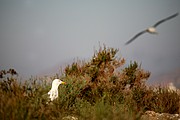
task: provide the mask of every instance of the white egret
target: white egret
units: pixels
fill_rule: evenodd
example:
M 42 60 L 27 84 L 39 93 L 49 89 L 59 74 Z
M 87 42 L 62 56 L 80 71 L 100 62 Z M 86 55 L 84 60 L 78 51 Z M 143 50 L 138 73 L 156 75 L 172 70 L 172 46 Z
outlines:
M 124 44 L 126 45 L 130 43 L 136 39 L 138 37 L 143 34 L 147 32 L 153 34 L 158 34 L 156 31 L 156 27 L 162 23 L 175 17 L 180 13 L 176 13 L 176 14 L 170 16 L 166 18 L 159 21 L 151 27 L 147 28 L 147 29 L 142 31 L 137 34 L 127 42 Z
M 65 84 L 65 82 L 64 82 L 59 79 L 54 79 L 52 83 L 52 87 L 50 91 L 48 93 L 50 100 L 52 101 L 57 98 L 58 98 L 58 86 L 61 84 Z

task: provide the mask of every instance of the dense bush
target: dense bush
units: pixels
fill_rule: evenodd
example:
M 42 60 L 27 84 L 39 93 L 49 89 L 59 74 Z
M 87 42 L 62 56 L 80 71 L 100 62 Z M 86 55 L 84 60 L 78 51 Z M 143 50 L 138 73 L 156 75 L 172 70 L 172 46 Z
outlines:
M 109 98 L 106 99 L 110 99 L 107 101 L 115 101 L 112 98 L 119 96 L 119 100 L 123 100 L 124 96 L 122 92 L 129 86 L 129 90 L 136 86 L 138 87 L 142 87 L 143 86 L 145 81 L 143 80 L 147 80 L 150 74 L 149 72 L 145 72 L 140 68 L 138 66 L 137 62 L 132 63 L 127 67 L 125 67 L 122 71 L 123 66 L 125 62 L 124 58 L 118 58 L 115 54 L 119 51 L 116 49 L 110 48 L 106 48 L 104 45 L 104 48 L 100 47 L 99 51 L 96 51 L 90 62 L 79 64 L 81 63 L 75 62 L 71 64 L 73 65 L 65 67 L 65 73 L 66 77 L 74 77 L 84 81 L 86 84 L 81 90 L 79 96 L 80 94 L 80 97 L 87 100 L 91 103 L 92 103 L 105 96 Z
M 117 55 L 118 50 L 113 48 L 108 48 L 104 46 L 99 49 L 100 50 L 95 52 L 92 58 L 88 61 L 75 61 L 64 69 L 64 76 L 59 77 L 68 84 L 59 86 L 59 97 L 52 102 L 47 104 L 47 100 L 46 93 L 50 90 L 51 84 L 46 81 L 45 78 L 33 78 L 33 77 L 28 80 L 20 80 L 17 73 L 14 69 L 4 70 L 0 70 L 0 119 L 28 119 L 61 119 L 66 116 L 71 115 L 79 118 L 80 119 L 127 119 L 136 119 L 140 118 L 141 114 L 147 110 L 152 110 L 156 112 L 178 113 L 179 105 L 179 95 L 175 92 L 170 92 L 164 88 L 156 88 L 156 92 L 153 88 L 146 87 L 145 82 L 149 79 L 150 73 L 145 71 L 139 66 L 137 62 L 130 62 L 129 66 L 124 66 L 125 62 L 124 58 L 119 58 Z M 54 76 L 51 78 L 56 78 L 60 76 L 58 75 Z

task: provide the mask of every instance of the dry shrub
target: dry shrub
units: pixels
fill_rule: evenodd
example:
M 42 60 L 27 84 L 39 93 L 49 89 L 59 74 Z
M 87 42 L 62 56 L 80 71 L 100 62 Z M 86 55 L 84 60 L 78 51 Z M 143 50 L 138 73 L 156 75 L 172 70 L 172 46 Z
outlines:
M 165 89 L 159 89 L 155 91 L 146 87 L 145 82 L 149 79 L 150 73 L 145 71 L 139 66 L 137 62 L 130 62 L 129 66 L 124 66 L 125 62 L 124 58 L 119 57 L 115 54 L 117 54 L 118 50 L 113 48 L 107 48 L 104 44 L 104 46 L 94 53 L 93 57 L 87 62 L 85 61 L 80 61 L 74 62 L 66 67 L 64 71 L 65 76 L 61 76 L 62 80 L 68 83 L 59 87 L 59 97 L 51 103 L 47 105 L 46 99 L 43 98 L 43 94 L 47 93 L 51 86 L 49 83 L 49 85 L 39 79 L 35 78 L 31 78 L 23 83 L 18 82 L 18 76 L 17 72 L 13 69 L 6 71 L 4 70 L 0 71 L 0 115 L 0 119 L 43 119 L 61 119 L 65 116 L 72 115 L 78 116 L 79 118 L 86 119 L 137 119 L 140 117 L 141 113 L 147 110 L 152 110 L 158 112 L 178 113 L 179 105 L 179 95 L 175 92 L 169 92 Z M 57 78 L 58 75 L 54 77 Z
M 106 96 L 107 100 L 112 102 L 113 104 L 113 98 L 117 98 L 117 96 L 121 96 L 119 98 L 120 103 L 122 101 L 124 97 L 123 92 L 124 91 L 126 90 L 128 85 L 130 86 L 129 89 L 131 89 L 135 86 L 141 87 L 145 81 L 150 75 L 150 73 L 149 72 L 145 72 L 139 67 L 138 66 L 137 62 L 132 63 L 127 67 L 126 67 L 121 71 L 120 71 L 125 63 L 125 62 L 124 58 L 118 58 L 116 55 L 118 51 L 118 49 L 111 48 L 107 48 L 105 45 L 102 47 L 100 47 L 99 51 L 95 52 L 92 58 L 89 62 L 73 62 L 71 66 L 69 64 L 65 69 L 65 73 L 66 77 L 70 77 L 72 78 L 73 76 L 79 79 L 80 81 L 81 77 L 85 78 L 86 85 L 82 88 L 80 93 L 78 96 L 81 98 L 85 99 L 91 103 L 95 103 L 96 101 L 102 97 Z
M 179 105 L 180 97 L 178 93 L 174 91 L 170 91 L 166 88 L 161 88 L 159 85 L 159 87 L 155 89 L 156 88 L 148 88 L 147 90 L 147 87 L 143 88 L 133 88 L 133 93 L 132 91 L 133 97 L 133 101 L 134 99 L 137 104 L 137 106 L 143 110 L 143 111 L 147 111 L 148 110 L 157 112 L 162 113 L 168 113 L 175 114 L 179 113 Z

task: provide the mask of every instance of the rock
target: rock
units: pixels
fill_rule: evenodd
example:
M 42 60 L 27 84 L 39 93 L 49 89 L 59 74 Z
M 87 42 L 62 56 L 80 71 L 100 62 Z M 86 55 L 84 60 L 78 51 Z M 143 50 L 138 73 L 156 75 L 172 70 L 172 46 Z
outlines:
M 78 120 L 78 118 L 73 116 L 65 116 L 67 117 L 63 117 L 62 120 Z
M 179 114 L 175 114 L 163 113 L 157 113 L 153 111 L 146 111 L 144 115 L 141 116 L 141 120 L 180 120 L 180 118 Z

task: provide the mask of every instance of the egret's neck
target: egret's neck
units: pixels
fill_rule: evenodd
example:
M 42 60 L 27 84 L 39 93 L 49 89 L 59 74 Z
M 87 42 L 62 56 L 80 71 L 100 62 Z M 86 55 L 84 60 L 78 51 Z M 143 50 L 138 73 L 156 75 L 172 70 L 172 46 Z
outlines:
M 52 85 L 52 88 L 50 89 L 57 90 L 58 90 L 58 86 L 60 85 Z

